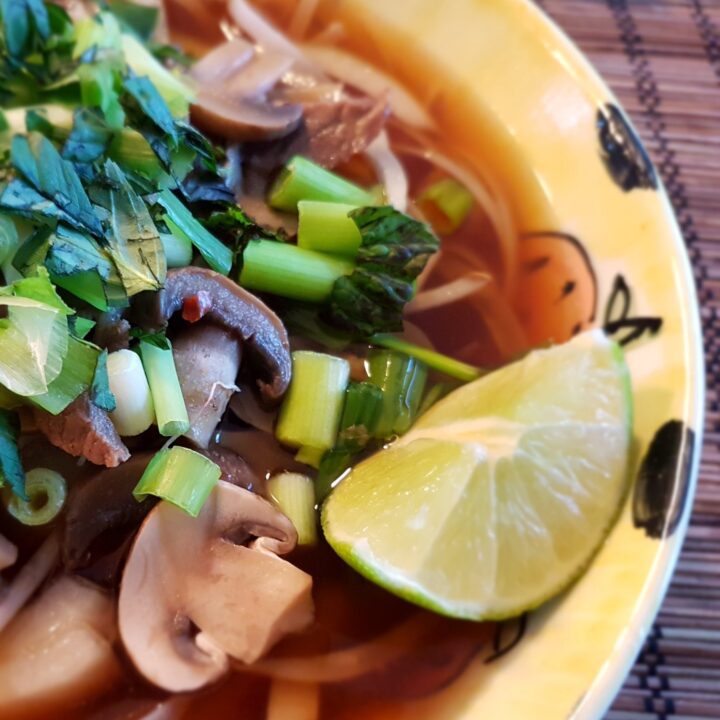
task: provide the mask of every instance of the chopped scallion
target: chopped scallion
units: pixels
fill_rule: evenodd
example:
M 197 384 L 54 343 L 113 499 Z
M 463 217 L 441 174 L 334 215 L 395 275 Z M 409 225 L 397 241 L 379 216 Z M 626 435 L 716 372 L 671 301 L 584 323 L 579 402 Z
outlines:
M 116 409 L 109 415 L 119 434 L 123 436 L 135 436 L 141 434 L 151 426 L 155 420 L 155 411 L 152 396 L 144 368 L 139 356 L 131 350 L 123 349 L 109 354 L 107 361 L 107 370 L 109 387 L 116 400 Z
M 482 376 L 486 371 L 478 367 L 459 361 L 435 351 L 414 345 L 396 336 L 388 334 L 377 334 L 371 337 L 370 342 L 374 345 L 404 353 L 421 361 L 430 368 L 465 382 L 469 382 Z
M 411 426 L 417 415 L 423 395 L 427 376 L 427 368 L 415 359 L 407 355 L 387 350 L 370 350 L 368 358 L 369 381 L 383 390 L 383 405 L 376 425 L 375 436 L 381 439 L 404 434 Z
M 446 178 L 435 183 L 422 192 L 417 201 L 422 209 L 428 211 L 428 215 L 431 221 L 439 213 L 441 217 L 439 230 L 445 234 L 450 234 L 459 228 L 467 217 L 474 204 L 473 196 L 465 187 L 452 178 Z
M 337 279 L 353 272 L 353 264 L 347 261 L 285 243 L 263 240 L 249 242 L 243 254 L 243 265 L 239 280 L 241 285 L 252 290 L 270 293 L 292 299 L 317 303 L 326 300 L 330 295 Z
M 217 464 L 201 454 L 186 448 L 175 446 L 170 449 L 159 451 L 150 462 L 133 492 L 134 497 L 140 502 L 150 494 L 172 503 L 193 517 L 197 516 L 221 476 L 221 471 Z
M 295 156 L 286 166 L 270 190 L 268 201 L 273 208 L 289 211 L 296 211 L 299 201 L 308 200 L 349 204 L 356 206 L 367 206 L 375 204 L 376 199 L 373 194 L 301 156 Z
M 159 432 L 164 436 L 182 435 L 189 429 L 190 423 L 186 407 L 173 357 L 172 349 L 168 340 L 166 349 L 159 347 L 155 344 L 147 342 L 140 342 L 140 353 L 145 371 L 151 390 Z
M 21 523 L 28 526 L 35 526 L 44 525 L 54 520 L 63 508 L 67 494 L 66 482 L 62 475 L 52 470 L 45 468 L 36 468 L 26 472 L 25 483 L 25 489 L 28 499 L 24 500 L 16 495 L 5 492 L 2 496 L 9 514 Z
M 368 382 L 354 382 L 349 384 L 345 397 L 345 403 L 341 420 L 338 441 L 338 447 L 356 450 L 363 448 L 374 435 L 376 427 L 383 405 L 383 391 L 377 386 Z
M 279 415 L 276 431 L 276 435 L 281 442 L 292 447 L 299 448 L 306 446 L 322 450 L 328 449 L 334 446 L 341 415 L 344 396 L 348 381 L 350 368 L 348 362 L 341 358 L 309 351 L 295 351 L 293 355 L 293 378 Z
M 160 233 L 160 237 L 165 255 L 168 268 L 175 268 L 186 267 L 191 264 L 193 257 L 193 249 L 192 244 L 185 234 L 181 232 L 173 222 L 166 218 L 166 224 L 171 233 Z
M 306 249 L 344 257 L 354 259 L 361 244 L 361 235 L 356 223 L 348 214 L 357 208 L 352 205 L 304 200 L 298 203 L 299 222 L 298 227 L 298 246 Z
M 299 449 L 294 458 L 299 462 L 315 468 L 318 468 L 324 454 L 326 450 L 306 446 L 304 446 Z
M 298 536 L 298 545 L 314 545 L 317 541 L 317 520 L 315 508 L 315 491 L 313 481 L 303 474 L 285 472 L 271 477 L 268 483 L 268 490 L 273 501 L 294 525 Z
M 233 252 L 206 229 L 200 223 L 192 214 L 190 210 L 169 190 L 165 190 L 158 195 L 158 202 L 166 210 L 168 217 L 172 222 L 177 230 L 181 234 L 194 245 L 211 268 L 225 275 L 229 275 L 233 262 Z
M 319 466 L 315 486 L 316 499 L 318 503 L 322 503 L 332 490 L 335 484 L 346 472 L 351 467 L 354 454 L 348 450 L 336 448 L 325 453 Z

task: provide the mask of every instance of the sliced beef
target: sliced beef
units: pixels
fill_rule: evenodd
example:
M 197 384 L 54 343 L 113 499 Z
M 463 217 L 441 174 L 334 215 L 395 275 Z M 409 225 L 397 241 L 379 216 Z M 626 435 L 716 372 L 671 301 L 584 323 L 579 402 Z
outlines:
M 113 308 L 99 315 L 94 331 L 93 340 L 97 345 L 111 352 L 129 348 L 131 324 L 123 317 L 123 310 Z
M 150 496 L 140 503 L 135 499 L 132 492 L 153 456 L 151 452 L 137 453 L 127 462 L 118 467 L 100 470 L 72 489 L 64 522 L 62 538 L 62 560 L 66 569 L 82 576 L 100 585 L 108 587 L 115 585 L 133 537 L 145 517 L 158 501 Z
M 322 98 L 305 104 L 303 122 L 297 130 L 283 139 L 272 142 L 248 143 L 243 146 L 245 181 L 245 192 L 252 194 L 266 191 L 269 178 L 295 155 L 303 155 L 330 169 L 348 160 L 354 155 L 365 150 L 383 129 L 388 113 L 388 106 L 385 101 L 367 96 L 353 96 L 343 93 L 341 100 L 333 100 Z
M 107 413 L 93 404 L 90 400 L 87 393 L 83 393 L 60 414 L 54 415 L 35 407 L 33 411 L 38 429 L 46 436 L 51 443 L 73 456 L 84 457 L 94 464 L 114 467 L 130 458 L 130 453 L 122 441 Z

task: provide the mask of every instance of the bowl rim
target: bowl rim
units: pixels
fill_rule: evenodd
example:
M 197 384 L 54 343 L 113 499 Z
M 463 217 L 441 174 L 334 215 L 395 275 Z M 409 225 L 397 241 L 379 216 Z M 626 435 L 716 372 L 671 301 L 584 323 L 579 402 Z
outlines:
M 661 200 L 664 223 L 671 231 L 674 252 L 681 274 L 686 332 L 684 337 L 692 351 L 686 359 L 688 366 L 688 381 L 684 390 L 685 420 L 689 422 L 695 431 L 691 463 L 688 471 L 686 500 L 671 543 L 664 538 L 656 554 L 631 622 L 616 643 L 610 655 L 588 689 L 578 701 L 570 716 L 574 720 L 589 720 L 603 717 L 620 691 L 653 624 L 663 602 L 679 559 L 681 549 L 688 529 L 698 483 L 704 431 L 706 388 L 706 374 L 704 352 L 704 341 L 697 288 L 687 247 L 664 183 L 658 172 L 658 195 Z M 625 112 L 624 107 L 610 87 L 581 49 L 552 17 L 532 0 L 504 0 L 523 5 L 525 11 L 535 16 L 552 39 L 611 101 Z M 682 467 L 679 462 L 675 468 L 674 489 L 678 488 Z M 641 135 L 637 133 L 641 145 L 645 147 Z

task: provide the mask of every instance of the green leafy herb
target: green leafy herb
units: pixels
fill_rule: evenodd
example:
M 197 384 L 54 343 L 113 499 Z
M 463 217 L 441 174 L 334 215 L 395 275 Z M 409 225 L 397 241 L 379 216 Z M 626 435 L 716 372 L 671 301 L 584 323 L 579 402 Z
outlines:
M 0 7 L 2 11 L 3 30 L 5 43 L 10 55 L 17 58 L 23 56 L 32 49 L 34 32 L 42 39 L 47 39 L 50 33 L 50 23 L 47 8 L 42 0 L 2 0 Z
M 166 265 L 161 241 L 148 209 L 143 201 L 135 192 L 118 166 L 113 161 L 107 160 L 104 167 L 105 178 L 108 183 L 107 203 L 105 207 L 110 212 L 111 218 L 112 235 L 109 241 L 109 251 L 116 265 L 126 291 L 129 297 L 145 290 L 158 290 L 165 281 Z
M 90 396 L 91 402 L 101 409 L 111 412 L 116 409 L 116 400 L 114 394 L 110 391 L 107 368 L 107 358 L 108 354 L 107 350 L 102 350 L 98 357 L 94 375 L 90 390 Z
M 86 230 L 96 237 L 103 236 L 102 226 L 93 208 L 77 173 L 70 162 L 63 159 L 50 141 L 35 132 L 26 137 L 14 136 L 11 148 L 11 163 L 25 178 L 35 191 L 30 193 L 22 181 L 12 181 L 0 197 L 0 207 L 28 216 L 61 219 L 79 230 Z
M 139 77 L 130 73 L 123 81 L 123 88 L 133 98 L 144 115 L 163 132 L 172 143 L 173 148 L 177 147 L 179 137 L 174 119 L 167 105 L 158 91 L 148 77 Z
M 158 8 L 138 4 L 124 0 L 109 0 L 107 4 L 112 13 L 125 27 L 133 32 L 146 42 L 150 39 L 155 29 L 158 19 Z
M 428 260 L 439 248 L 439 241 L 426 225 L 403 214 L 390 206 L 361 208 L 350 213 L 361 234 L 362 242 L 358 252 L 356 269 L 351 275 L 340 277 L 334 285 L 327 311 L 328 319 L 340 328 L 365 338 L 379 332 L 393 332 L 402 330 L 402 313 L 404 305 L 411 299 L 414 291 L 413 282 L 424 268 Z
M 106 60 L 97 62 L 81 64 L 77 71 L 80 82 L 82 105 L 91 108 L 100 108 L 109 126 L 117 129 L 122 128 L 125 121 L 125 113 L 120 101 L 120 91 L 121 83 L 118 62 L 114 60 Z
M 170 350 L 171 346 L 164 332 L 148 332 L 138 327 L 130 329 L 130 337 L 143 343 L 148 344 L 163 350 Z
M 79 339 L 83 339 L 92 331 L 96 324 L 96 322 L 84 317 L 75 315 L 69 319 L 70 330 L 75 337 Z
M 280 235 L 264 228 L 257 223 L 239 207 L 234 204 L 230 204 L 223 210 L 214 212 L 204 221 L 204 225 L 220 237 L 223 241 L 237 252 L 243 251 L 249 242 L 255 240 L 263 240 L 282 241 L 283 239 Z
M 8 484 L 14 493 L 24 499 L 28 499 L 25 490 L 25 476 L 20 458 L 17 442 L 19 431 L 19 423 L 16 414 L 5 410 L 0 410 L 0 485 Z
M 112 130 L 96 111 L 88 108 L 80 108 L 74 113 L 73 127 L 66 140 L 62 154 L 64 158 L 74 163 L 87 164 L 99 160 L 105 153 L 113 136 Z

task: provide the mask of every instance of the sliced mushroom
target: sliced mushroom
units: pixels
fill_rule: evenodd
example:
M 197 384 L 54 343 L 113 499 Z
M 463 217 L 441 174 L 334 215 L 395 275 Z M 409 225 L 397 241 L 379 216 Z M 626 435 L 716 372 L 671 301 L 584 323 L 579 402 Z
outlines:
M 17 561 L 18 550 L 17 546 L 8 540 L 2 535 L 0 535 L 0 571 L 12 566 Z
M 192 121 L 205 132 L 225 138 L 232 142 L 275 139 L 285 136 L 297 128 L 301 122 L 303 111 L 301 106 L 290 104 L 273 104 L 263 99 L 239 98 L 228 95 L 224 85 L 217 88 L 201 88 L 191 110 Z
M 158 330 L 166 328 L 169 320 L 188 301 L 199 296 L 205 297 L 209 309 L 204 314 L 204 319 L 224 328 L 235 335 L 243 344 L 243 356 L 249 358 L 258 374 L 257 383 L 262 397 L 267 404 L 275 405 L 281 400 L 289 384 L 292 368 L 287 334 L 280 320 L 264 303 L 229 279 L 209 269 L 194 267 L 187 267 L 168 272 L 164 289 L 156 293 L 144 293 L 138 296 L 134 304 L 133 311 L 136 323 L 147 329 Z
M 69 709 L 81 700 L 87 702 L 110 687 L 121 676 L 120 664 L 112 648 L 116 633 L 114 602 L 108 595 L 71 577 L 63 576 L 46 589 L 33 603 L 23 610 L 3 633 L 0 645 L 0 717 L 5 718 L 48 717 L 48 708 L 52 708 L 51 717 L 74 717 Z
M 149 681 L 170 692 L 192 691 L 216 680 L 227 671 L 230 656 L 244 663 L 253 663 L 286 634 L 302 630 L 312 621 L 311 576 L 276 556 L 293 550 L 297 537 L 291 522 L 264 499 L 221 480 L 196 519 L 168 503 L 159 503 L 145 521 L 136 538 L 123 574 L 118 605 L 120 634 L 127 652 L 140 673 Z M 236 544 L 250 537 L 259 538 L 247 546 Z
M 202 448 L 207 448 L 212 436 L 226 409 L 231 397 L 236 390 L 235 382 L 240 368 L 241 354 L 240 342 L 235 335 L 222 328 L 207 322 L 199 322 L 183 330 L 173 342 L 173 354 L 190 422 L 190 428 L 185 435 Z
M 81 484 L 70 496 L 62 538 L 62 558 L 65 568 L 104 586 L 115 586 L 121 565 L 127 554 L 132 537 L 155 503 L 151 497 L 140 503 L 131 494 L 152 456 L 146 452 L 133 455 L 127 462 L 116 468 L 101 470 Z

